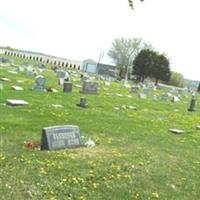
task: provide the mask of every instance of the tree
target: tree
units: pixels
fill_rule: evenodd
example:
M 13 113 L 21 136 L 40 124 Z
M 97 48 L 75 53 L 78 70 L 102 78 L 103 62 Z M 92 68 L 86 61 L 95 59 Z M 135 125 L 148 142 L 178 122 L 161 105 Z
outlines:
M 198 87 L 197 92 L 200 92 L 200 81 Z
M 133 75 L 136 75 L 138 81 L 142 81 L 143 82 L 145 78 L 149 77 L 155 79 L 155 84 L 157 85 L 159 80 L 168 81 L 170 77 L 170 71 L 169 62 L 167 58 L 163 55 L 156 52 L 148 49 L 144 49 L 137 55 L 133 63 Z
M 178 87 L 182 87 L 187 84 L 184 79 L 184 76 L 180 73 L 172 71 L 171 74 L 170 80 L 169 80 L 168 84 Z
M 133 61 L 134 58 L 142 48 L 149 46 L 151 46 L 143 42 L 141 38 L 122 38 L 124 37 L 116 39 L 112 42 L 112 46 L 108 53 L 108 56 L 112 58 L 112 59 L 115 63 L 120 69 L 121 71 L 124 67 L 125 69 L 125 74 L 128 70 L 129 65 L 130 66 Z
M 138 54 L 133 62 L 133 75 L 136 75 L 137 81 L 139 81 L 143 82 L 145 78 L 149 76 L 150 74 L 151 66 L 153 62 L 153 60 L 154 52 L 148 49 L 143 49 L 145 50 L 140 50 L 142 51 Z
M 153 62 L 151 67 L 151 71 L 150 73 L 153 78 L 155 78 L 155 85 L 157 85 L 159 80 L 165 81 L 169 81 L 170 77 L 170 71 L 169 62 L 167 58 L 163 55 L 162 54 L 160 55 L 155 53 L 153 58 Z
M 133 0 L 128 0 L 129 5 L 131 8 L 132 10 L 134 6 L 133 5 Z M 142 2 L 145 0 L 140 0 Z

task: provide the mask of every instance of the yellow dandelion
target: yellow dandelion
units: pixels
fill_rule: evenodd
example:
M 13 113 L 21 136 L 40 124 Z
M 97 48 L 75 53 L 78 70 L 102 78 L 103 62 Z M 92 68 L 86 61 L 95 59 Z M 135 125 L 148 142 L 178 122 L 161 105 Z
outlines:
M 151 196 L 154 198 L 158 198 L 157 199 L 159 198 L 159 194 L 157 192 L 153 192 L 152 194 L 151 192 Z

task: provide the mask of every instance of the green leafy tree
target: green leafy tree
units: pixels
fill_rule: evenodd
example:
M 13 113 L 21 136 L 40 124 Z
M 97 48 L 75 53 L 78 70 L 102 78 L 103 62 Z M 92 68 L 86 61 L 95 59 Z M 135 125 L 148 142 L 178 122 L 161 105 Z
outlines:
M 172 71 L 171 74 L 170 80 L 169 80 L 168 84 L 178 87 L 184 87 L 182 86 L 186 85 L 186 83 L 184 79 L 184 76 L 180 73 Z
M 155 84 L 157 85 L 159 80 L 168 81 L 170 77 L 170 71 L 169 62 L 167 58 L 163 55 L 156 52 L 148 49 L 144 49 L 137 55 L 133 63 L 133 75 L 135 75 L 136 76 L 138 81 L 142 81 L 143 82 L 145 78 L 149 77 L 155 79 Z
M 197 91 L 200 92 L 200 81 L 198 87 Z
M 122 38 L 124 37 L 116 39 L 112 42 L 112 46 L 108 53 L 108 55 L 115 63 L 120 69 L 121 71 L 124 67 L 124 70 L 125 74 L 128 70 L 129 65 L 130 66 L 133 61 L 134 57 L 140 52 L 142 48 L 146 48 L 151 46 L 143 42 L 141 38 Z M 122 77 L 122 74 L 121 75 Z
M 166 59 L 165 55 L 160 55 L 156 53 L 154 53 L 153 56 L 153 62 L 150 64 L 153 64 L 149 67 L 151 68 L 150 73 L 153 78 L 155 78 L 155 85 L 157 85 L 159 80 L 165 81 L 169 81 L 170 77 L 170 71 L 169 62 L 167 58 Z
M 146 77 L 150 76 L 151 67 L 153 62 L 154 52 L 148 49 L 143 49 L 145 50 L 140 50 L 142 51 L 138 54 L 133 62 L 133 75 L 135 75 L 137 79 L 137 81 L 141 81 L 142 82 L 144 81 Z

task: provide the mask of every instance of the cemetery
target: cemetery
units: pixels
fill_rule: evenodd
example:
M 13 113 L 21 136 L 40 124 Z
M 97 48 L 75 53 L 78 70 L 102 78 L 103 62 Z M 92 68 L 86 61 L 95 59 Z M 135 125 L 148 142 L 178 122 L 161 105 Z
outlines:
M 16 57 L 13 64 L 8 62 L 0 67 L 0 183 L 0 193 L 1 199 L 69 200 L 128 199 L 163 199 L 200 200 L 200 111 L 199 92 L 194 96 L 191 92 L 184 90 L 180 94 L 168 87 L 163 86 L 158 89 L 148 86 L 144 88 L 130 80 L 129 83 L 130 87 L 125 87 L 123 81 L 109 80 L 104 77 L 88 74 L 83 75 L 80 70 L 63 67 L 55 72 L 49 63 L 39 67 L 38 62 L 32 60 L 25 65 L 23 58 Z M 3 60 L 11 59 L 8 54 Z M 67 73 L 69 78 L 65 79 Z

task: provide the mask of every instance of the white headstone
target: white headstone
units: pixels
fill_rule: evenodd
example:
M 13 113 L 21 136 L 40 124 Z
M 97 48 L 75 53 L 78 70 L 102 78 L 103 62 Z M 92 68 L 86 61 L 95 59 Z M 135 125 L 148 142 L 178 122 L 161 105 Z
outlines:
M 147 97 L 145 93 L 140 93 L 139 95 L 140 99 L 146 99 Z
M 176 103 L 175 102 L 181 101 L 180 100 L 178 96 L 173 96 L 172 101 L 172 102 Z

